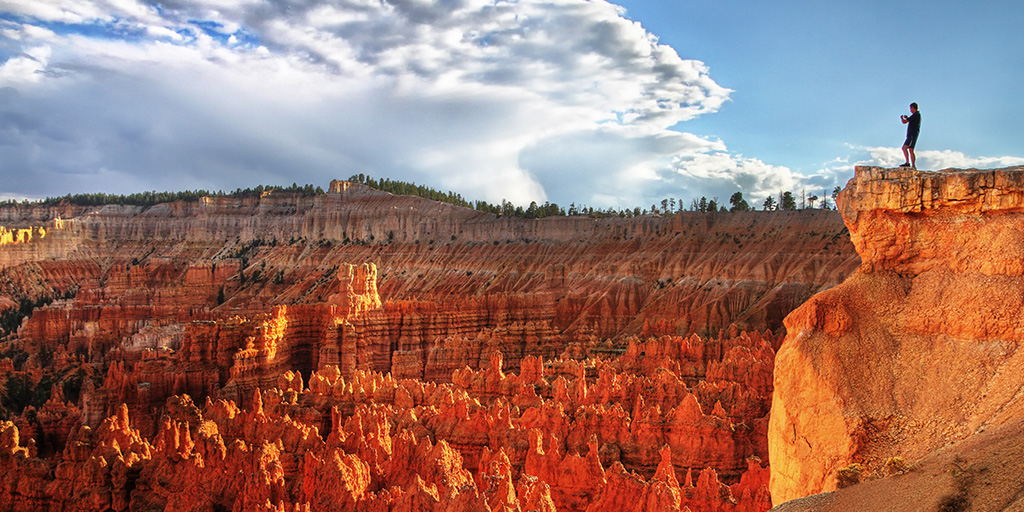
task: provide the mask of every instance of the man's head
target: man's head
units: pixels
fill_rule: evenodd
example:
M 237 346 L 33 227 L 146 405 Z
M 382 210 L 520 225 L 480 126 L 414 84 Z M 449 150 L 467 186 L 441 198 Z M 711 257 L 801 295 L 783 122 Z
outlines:
M 916 113 L 918 110 L 918 104 L 915 102 L 914 102 L 910 104 L 910 109 L 912 113 Z

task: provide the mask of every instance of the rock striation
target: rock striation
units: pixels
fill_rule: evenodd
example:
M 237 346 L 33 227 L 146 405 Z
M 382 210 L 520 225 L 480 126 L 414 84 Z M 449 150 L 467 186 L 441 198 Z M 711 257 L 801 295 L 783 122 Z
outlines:
M 968 439 L 986 430 L 1024 419 L 1024 402 L 1020 398 L 1024 352 L 1018 349 L 1024 338 L 1020 316 L 1024 303 L 1024 167 L 990 170 L 949 170 L 934 172 L 859 167 L 838 201 L 853 242 L 864 263 L 842 284 L 817 294 L 786 317 L 787 336 L 775 359 L 774 392 L 769 430 L 772 499 L 776 503 L 837 488 L 837 471 L 859 463 L 863 476 L 885 474 L 885 464 L 897 457 L 909 461 L 920 460 L 948 444 Z
M 2 442 L 0 509 L 379 510 L 597 510 L 601 509 L 761 511 L 769 508 L 767 427 L 774 361 L 785 314 L 815 293 L 841 282 L 860 262 L 836 212 L 681 213 L 670 217 L 513 219 L 336 181 L 329 193 L 315 196 L 276 192 L 249 198 L 213 198 L 143 207 L 12 206 L 0 208 L 0 222 L 12 240 L 0 246 L 0 346 Z

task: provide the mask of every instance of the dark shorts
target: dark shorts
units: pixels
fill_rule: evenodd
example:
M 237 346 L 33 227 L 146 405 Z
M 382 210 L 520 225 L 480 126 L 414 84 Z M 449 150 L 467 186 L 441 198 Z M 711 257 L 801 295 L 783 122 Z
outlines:
M 914 134 L 912 135 L 908 135 L 902 147 L 915 148 L 916 144 L 918 135 Z

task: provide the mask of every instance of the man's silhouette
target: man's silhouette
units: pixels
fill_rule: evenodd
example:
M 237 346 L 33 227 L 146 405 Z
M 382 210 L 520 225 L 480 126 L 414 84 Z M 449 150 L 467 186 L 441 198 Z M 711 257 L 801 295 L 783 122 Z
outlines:
M 911 116 L 903 115 L 901 117 L 902 123 L 907 124 L 907 136 L 902 148 L 905 158 L 905 163 L 899 167 L 910 167 L 916 169 L 916 161 L 915 148 L 918 137 L 920 131 L 921 115 L 918 109 L 918 104 L 915 102 L 910 104 Z

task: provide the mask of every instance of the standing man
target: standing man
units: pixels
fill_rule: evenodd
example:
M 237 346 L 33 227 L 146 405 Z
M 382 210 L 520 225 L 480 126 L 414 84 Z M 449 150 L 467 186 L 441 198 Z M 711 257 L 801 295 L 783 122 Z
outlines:
M 902 148 L 906 162 L 899 167 L 910 167 L 916 170 L 916 161 L 915 148 L 918 136 L 920 131 L 921 115 L 918 110 L 918 104 L 915 102 L 910 104 L 911 116 L 901 115 L 901 120 L 903 124 L 907 124 L 907 136 Z

